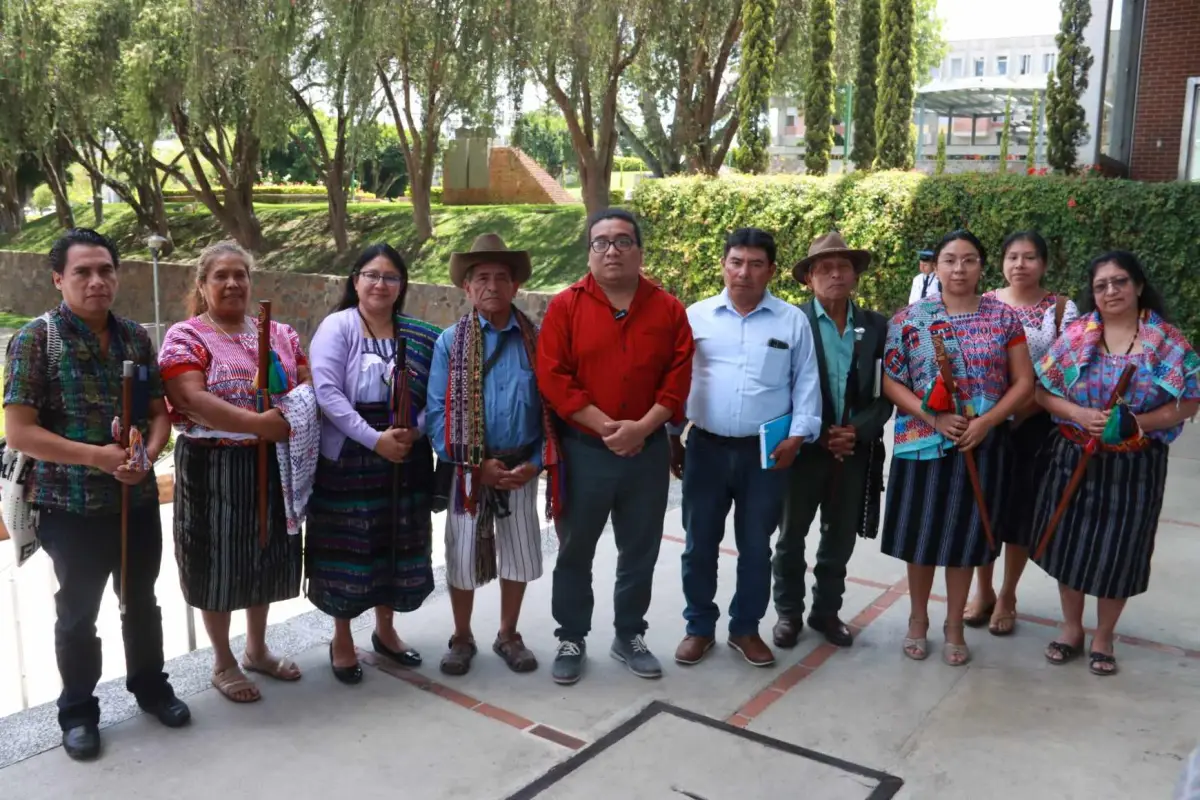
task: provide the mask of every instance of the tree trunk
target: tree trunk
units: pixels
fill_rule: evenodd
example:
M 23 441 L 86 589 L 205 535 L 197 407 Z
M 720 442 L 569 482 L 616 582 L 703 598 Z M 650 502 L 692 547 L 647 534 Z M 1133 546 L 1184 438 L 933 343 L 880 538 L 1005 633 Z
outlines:
M 595 164 L 596 159 L 594 155 L 589 154 L 584 157 L 581 153 L 580 164 L 580 175 L 582 187 L 582 195 L 586 210 L 590 214 L 608 208 L 610 204 L 611 160 L 607 158 L 609 169 L 604 169 Z
M 17 190 L 17 177 L 15 167 L 0 167 L 0 233 L 10 234 L 20 231 L 23 223 L 23 208 Z
M 340 254 L 348 251 L 347 216 L 347 193 L 343 181 L 344 163 L 336 162 L 329 165 L 327 172 L 326 184 L 328 199 L 329 219 L 330 229 L 334 239 L 336 251 Z
M 411 201 L 414 224 L 416 229 L 418 246 L 429 240 L 433 235 L 433 227 L 431 209 L 431 194 L 429 185 L 432 177 L 422 171 L 413 176 L 413 181 L 411 185 Z
M 93 176 L 89 176 L 92 192 L 92 197 L 94 220 L 94 227 L 97 228 L 103 224 L 104 218 L 103 189 L 103 184 Z
M 69 200 L 66 194 L 63 165 L 60 157 L 55 153 L 41 155 L 40 160 L 46 181 L 54 196 L 56 217 L 60 226 L 65 230 L 69 230 L 75 227 L 75 222 Z

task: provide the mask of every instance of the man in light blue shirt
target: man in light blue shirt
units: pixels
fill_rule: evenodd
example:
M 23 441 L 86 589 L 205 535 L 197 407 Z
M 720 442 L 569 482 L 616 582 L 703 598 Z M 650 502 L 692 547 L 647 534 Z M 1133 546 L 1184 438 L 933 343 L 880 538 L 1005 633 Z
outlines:
M 770 233 L 745 227 L 728 235 L 723 262 L 725 291 L 693 305 L 687 310 L 696 348 L 686 416 L 690 422 L 686 451 L 679 435 L 683 428 L 672 429 L 672 469 L 683 481 L 683 521 L 688 542 L 682 558 L 687 630 L 674 658 L 682 665 L 697 664 L 713 646 L 719 610 L 715 603 L 719 549 L 730 508 L 735 504 L 734 528 L 738 553 L 737 588 L 729 610 L 729 644 L 754 666 L 770 666 L 775 656 L 757 632 L 770 600 L 771 560 L 770 539 L 779 522 L 788 473 L 802 443 L 817 440 L 821 430 L 821 400 L 818 370 L 810 324 L 797 308 L 771 295 L 767 287 L 776 271 L 776 245 Z M 762 469 L 759 438 L 760 425 L 790 415 L 788 435 L 770 454 L 775 466 Z
M 474 590 L 499 576 L 501 588 L 500 630 L 492 649 L 517 673 L 536 670 L 537 661 L 516 629 L 526 585 L 542 575 L 541 529 L 537 511 L 537 476 L 547 455 L 557 453 L 557 443 L 544 414 L 535 379 L 536 330 L 533 323 L 512 303 L 520 284 L 528 280 L 532 268 L 527 252 L 508 250 L 499 236 L 489 234 L 478 238 L 470 252 L 451 256 L 451 279 L 471 298 L 473 309 L 441 334 L 434 348 L 427 395 L 425 427 L 440 461 L 456 465 L 446 529 L 447 578 L 456 627 L 440 669 L 448 675 L 465 675 L 477 650 L 471 627 Z

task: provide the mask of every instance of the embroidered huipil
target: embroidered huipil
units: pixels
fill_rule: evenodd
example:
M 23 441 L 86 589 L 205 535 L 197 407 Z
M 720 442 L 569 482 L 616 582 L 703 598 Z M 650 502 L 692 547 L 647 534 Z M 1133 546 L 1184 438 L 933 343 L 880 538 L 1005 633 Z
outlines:
M 1008 350 L 1025 342 L 1025 332 L 1015 311 L 993 296 L 982 296 L 977 312 L 950 316 L 939 296 L 909 306 L 896 314 L 890 321 L 885 349 L 884 368 L 887 376 L 907 387 L 918 397 L 925 397 L 938 376 L 938 366 L 934 353 L 932 334 L 941 334 L 950 355 L 959 394 L 958 399 L 963 410 L 975 416 L 984 414 L 996 405 L 1009 388 Z M 953 444 L 923 420 L 897 410 L 894 457 L 923 460 L 941 457 L 953 449 Z
M 1105 407 L 1126 365 L 1133 362 L 1137 369 L 1124 396 L 1124 401 L 1134 414 L 1143 414 L 1167 404 L 1200 399 L 1200 358 L 1179 330 L 1151 311 L 1143 318 L 1139 335 L 1144 347 L 1129 354 L 1105 354 L 1102 349 L 1103 325 L 1099 313 L 1093 312 L 1069 326 L 1035 367 L 1039 383 L 1046 390 L 1082 407 L 1099 409 Z M 1145 433 L 1147 437 L 1170 445 L 1184 429 L 1182 422 L 1172 428 Z M 1056 423 L 1074 425 L 1068 420 L 1053 416 Z

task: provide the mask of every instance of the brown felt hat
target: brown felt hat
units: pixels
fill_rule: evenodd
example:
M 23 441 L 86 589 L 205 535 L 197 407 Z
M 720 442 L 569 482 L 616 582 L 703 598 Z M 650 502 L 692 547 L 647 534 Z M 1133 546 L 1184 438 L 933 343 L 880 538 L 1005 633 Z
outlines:
M 532 266 L 528 251 L 510 250 L 498 234 L 487 233 L 477 237 L 473 243 L 470 251 L 452 253 L 450 260 L 449 270 L 452 283 L 461 288 L 470 269 L 483 263 L 508 265 L 512 271 L 512 278 L 515 283 L 525 284 L 531 276 Z
M 815 240 L 809 248 L 807 257 L 797 263 L 793 269 L 793 277 L 800 282 L 804 282 L 809 270 L 816 261 L 823 257 L 846 257 L 852 264 L 857 274 L 861 274 L 869 267 L 872 257 L 870 252 L 865 250 L 849 248 L 842 237 L 836 230 Z

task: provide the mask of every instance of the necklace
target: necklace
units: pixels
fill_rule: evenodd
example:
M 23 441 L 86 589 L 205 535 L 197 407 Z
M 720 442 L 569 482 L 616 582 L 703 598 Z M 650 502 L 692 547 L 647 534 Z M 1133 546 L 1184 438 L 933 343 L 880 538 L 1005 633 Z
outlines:
M 1132 351 L 1139 337 L 1140 330 L 1136 329 L 1125 351 L 1124 355 L 1129 355 Z M 1106 333 L 1103 338 L 1103 345 L 1106 354 L 1111 355 L 1113 354 L 1109 347 Z
M 204 316 L 210 326 L 221 333 L 232 342 L 236 344 L 241 344 L 238 339 L 227 331 L 212 318 L 210 313 L 206 312 Z M 240 329 L 236 335 L 240 337 L 246 334 L 246 318 L 243 317 Z

